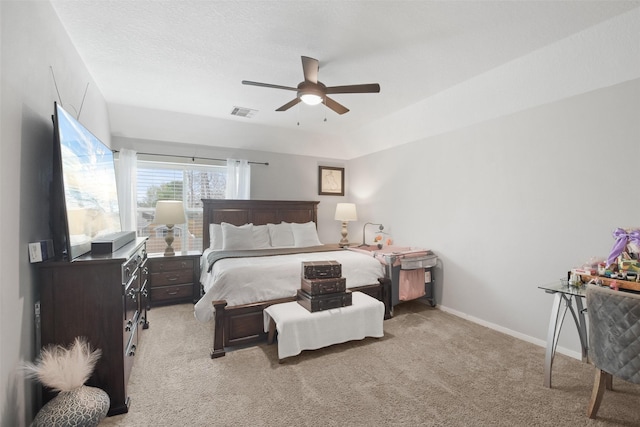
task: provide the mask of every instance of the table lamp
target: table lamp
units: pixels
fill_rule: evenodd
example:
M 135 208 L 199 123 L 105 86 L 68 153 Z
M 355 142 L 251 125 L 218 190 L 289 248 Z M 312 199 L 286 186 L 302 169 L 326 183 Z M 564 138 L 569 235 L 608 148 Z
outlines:
M 357 217 L 356 206 L 352 203 L 338 203 L 336 207 L 335 216 L 335 220 L 342 221 L 342 227 L 341 232 L 342 238 L 339 243 L 339 247 L 345 247 L 349 245 L 347 237 L 347 223 L 350 221 L 356 221 Z
M 172 246 L 171 246 L 174 240 L 174 224 L 182 224 L 186 222 L 183 204 L 183 201 L 167 200 L 157 201 L 154 222 L 160 224 L 166 224 L 168 230 L 165 239 L 167 246 L 164 252 L 164 256 L 174 256 L 175 252 Z

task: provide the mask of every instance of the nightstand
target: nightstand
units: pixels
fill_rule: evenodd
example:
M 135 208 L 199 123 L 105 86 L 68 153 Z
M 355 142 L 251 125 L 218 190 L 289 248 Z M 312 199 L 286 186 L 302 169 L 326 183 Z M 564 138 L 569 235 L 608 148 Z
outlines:
M 150 306 L 188 302 L 196 303 L 200 296 L 199 273 L 199 262 L 201 255 L 199 252 L 176 252 L 176 256 L 165 256 L 161 253 L 148 255 L 148 260 L 150 273 L 149 278 L 149 287 L 150 293 L 149 302 Z

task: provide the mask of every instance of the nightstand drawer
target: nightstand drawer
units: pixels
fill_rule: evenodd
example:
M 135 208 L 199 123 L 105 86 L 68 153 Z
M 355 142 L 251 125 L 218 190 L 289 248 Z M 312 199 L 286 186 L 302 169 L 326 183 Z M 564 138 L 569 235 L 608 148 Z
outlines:
M 196 302 L 199 297 L 200 286 L 198 281 L 199 275 L 199 265 L 200 253 L 177 253 L 172 257 L 165 257 L 160 254 L 151 254 L 148 260 L 149 271 L 150 271 L 148 284 L 149 294 L 149 306 L 162 305 L 190 301 Z
M 169 260 L 159 259 L 154 259 L 150 266 L 151 272 L 154 273 L 159 273 L 169 271 L 185 269 L 192 270 L 194 266 L 194 261 L 191 257 L 191 259 L 173 259 Z
M 169 271 L 162 273 L 153 273 L 151 276 L 151 288 L 162 286 L 171 285 L 178 285 L 182 284 L 193 283 L 194 278 L 194 274 L 192 268 L 187 270 L 181 270 Z
M 193 284 L 187 284 L 185 285 L 167 286 L 160 288 L 151 288 L 151 299 L 155 302 L 171 300 L 188 299 L 193 297 Z

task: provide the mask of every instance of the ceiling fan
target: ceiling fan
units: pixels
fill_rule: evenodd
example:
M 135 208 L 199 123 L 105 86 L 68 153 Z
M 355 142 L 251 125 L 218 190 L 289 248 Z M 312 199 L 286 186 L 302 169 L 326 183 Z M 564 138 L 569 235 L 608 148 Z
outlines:
M 319 67 L 319 61 L 313 58 L 302 56 L 302 64 L 304 76 L 304 81 L 299 83 L 297 87 L 291 87 L 243 80 L 241 84 L 295 91 L 297 92 L 297 97 L 279 108 L 275 111 L 285 111 L 302 101 L 309 105 L 315 105 L 323 103 L 338 114 L 344 114 L 350 110 L 326 95 L 331 94 L 362 93 L 380 93 L 380 85 L 376 83 L 327 87 L 317 79 Z

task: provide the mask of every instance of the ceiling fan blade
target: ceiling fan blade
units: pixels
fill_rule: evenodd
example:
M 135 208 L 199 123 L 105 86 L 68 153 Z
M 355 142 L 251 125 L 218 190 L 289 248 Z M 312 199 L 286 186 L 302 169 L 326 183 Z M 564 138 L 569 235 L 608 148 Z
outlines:
M 288 90 L 297 91 L 298 89 L 296 88 L 278 85 L 263 83 L 256 82 L 244 80 L 243 79 L 242 84 L 247 85 L 251 85 L 255 86 L 271 88 Z
M 334 100 L 328 97 L 325 97 L 325 105 L 337 113 L 341 115 L 348 112 L 350 110 L 345 107 Z
M 285 111 L 292 107 L 296 105 L 300 102 L 300 98 L 297 98 L 296 96 L 296 98 L 286 104 L 275 110 L 276 111 Z
M 304 77 L 307 82 L 317 83 L 317 79 L 319 67 L 319 63 L 317 59 L 312 58 L 304 56 L 302 56 L 302 62 Z
M 351 85 L 340 86 L 326 87 L 326 93 L 329 94 L 357 93 L 380 93 L 380 85 L 376 83 L 371 84 L 367 84 Z

